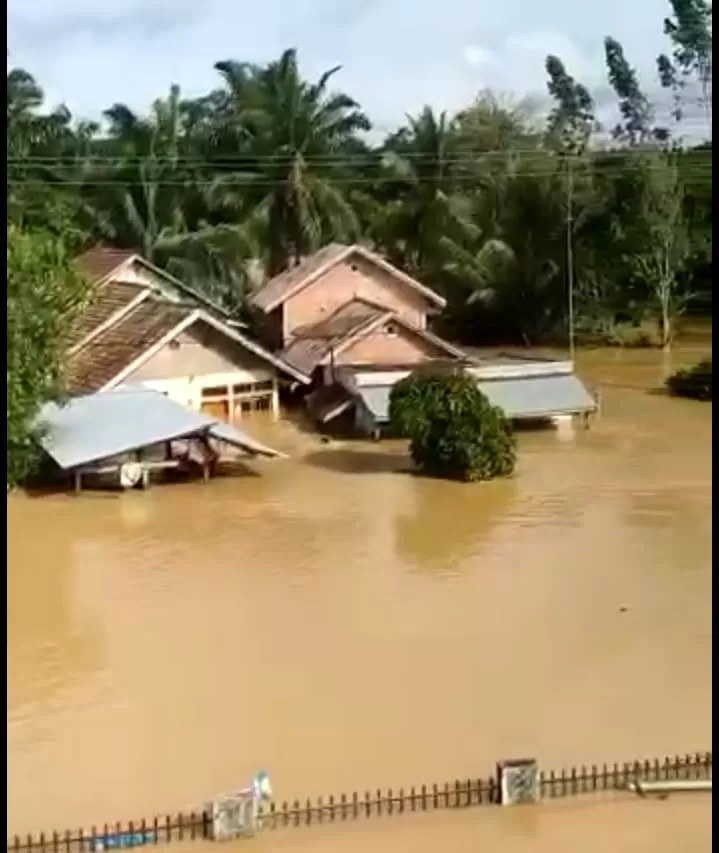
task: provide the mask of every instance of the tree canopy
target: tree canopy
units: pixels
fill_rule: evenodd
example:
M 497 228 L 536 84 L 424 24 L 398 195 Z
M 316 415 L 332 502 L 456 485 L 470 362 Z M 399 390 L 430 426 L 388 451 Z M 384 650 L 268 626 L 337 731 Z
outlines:
M 411 456 L 420 471 L 431 476 L 466 481 L 488 480 L 509 475 L 515 470 L 516 446 L 511 426 L 500 409 L 491 405 L 486 396 L 480 391 L 474 378 L 464 373 L 431 374 L 418 372 L 401 380 L 393 387 L 390 398 L 390 425 L 394 433 L 409 439 Z
M 456 114 L 427 106 L 381 140 L 368 135 L 372 122 L 359 103 L 341 88 L 342 68 L 331 68 L 317 78 L 306 78 L 294 49 L 263 65 L 230 59 L 216 62 L 217 87 L 203 96 L 187 100 L 175 85 L 140 115 L 122 103 L 110 104 L 99 122 L 76 121 L 65 107 L 47 108 L 40 83 L 24 68 L 7 72 L 8 227 L 15 240 L 42 233 L 43 246 L 56 237 L 68 253 L 99 243 L 134 249 L 232 311 L 244 313 L 249 289 L 259 275 L 273 275 L 329 241 L 362 242 L 446 296 L 443 331 L 467 343 L 567 343 L 570 318 L 579 340 L 620 341 L 619 328 L 655 325 L 654 341 L 669 344 L 678 314 L 694 306 L 712 307 L 711 140 L 690 147 L 682 143 L 680 120 L 696 106 L 711 117 L 711 6 L 707 0 L 668 0 L 667 51 L 658 58 L 655 85 L 673 93 L 676 121 L 657 123 L 658 110 L 621 44 L 609 35 L 604 39 L 607 79 L 616 97 L 617 122 L 601 128 L 591 91 L 555 55 L 545 58 L 546 85 L 552 106 L 545 116 L 531 103 L 483 91 Z

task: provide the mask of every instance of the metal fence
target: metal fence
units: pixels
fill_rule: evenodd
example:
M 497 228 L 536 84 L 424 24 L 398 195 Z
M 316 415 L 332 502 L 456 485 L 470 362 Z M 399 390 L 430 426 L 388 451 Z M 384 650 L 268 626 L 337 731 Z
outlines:
M 259 828 L 268 830 L 423 811 L 466 808 L 481 805 L 496 805 L 501 802 L 500 783 L 497 775 L 483 778 L 460 780 L 442 785 L 424 785 L 408 788 L 390 789 L 321 798 L 272 803 L 258 812 L 257 819 Z M 209 839 L 212 835 L 212 816 L 208 810 L 140 821 L 119 823 L 60 833 L 20 836 L 8 840 L 7 853 L 78 853 L 195 839 Z M 627 789 L 633 781 L 710 779 L 712 774 L 712 751 L 690 755 L 601 766 L 595 765 L 539 773 L 539 795 L 542 800 Z

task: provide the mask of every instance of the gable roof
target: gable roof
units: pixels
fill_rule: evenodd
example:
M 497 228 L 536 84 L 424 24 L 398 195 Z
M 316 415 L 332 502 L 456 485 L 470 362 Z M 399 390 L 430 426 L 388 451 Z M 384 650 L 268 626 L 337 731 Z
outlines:
M 322 321 L 297 330 L 294 338 L 281 353 L 284 360 L 309 377 L 314 370 L 332 351 L 354 339 L 362 332 L 368 332 L 383 320 L 391 318 L 394 312 L 356 298 L 342 306 Z
M 70 351 L 66 370 L 69 389 L 74 393 L 88 393 L 107 389 L 119 383 L 182 331 L 197 322 L 203 322 L 282 372 L 301 382 L 307 382 L 305 375 L 295 369 L 248 337 L 202 309 L 182 303 L 176 303 L 149 295 L 122 312 L 117 313 L 95 334 L 90 334 Z M 103 288 L 95 304 L 101 306 L 104 300 L 112 302 L 112 293 Z
M 90 249 L 75 259 L 75 263 L 82 273 L 97 287 L 109 282 L 126 268 L 138 264 L 167 283 L 186 297 L 204 306 L 226 319 L 231 319 L 230 313 L 221 306 L 196 291 L 163 269 L 153 264 L 134 251 L 130 250 L 98 246 Z
M 309 377 L 314 369 L 350 346 L 362 337 L 371 333 L 389 321 L 427 342 L 454 359 L 466 359 L 466 354 L 457 348 L 426 330 L 415 327 L 391 310 L 362 299 L 356 299 L 344 305 L 324 320 L 298 330 L 294 338 L 281 353 L 282 359 Z
M 80 346 L 91 336 L 118 317 L 125 311 L 131 309 L 133 305 L 150 295 L 150 290 L 142 285 L 110 281 L 94 293 L 81 312 L 74 318 L 71 326 L 66 335 L 66 342 L 71 351 Z
M 379 255 L 358 244 L 348 245 L 332 243 L 312 255 L 302 260 L 298 265 L 283 272 L 268 281 L 255 292 L 251 299 L 253 305 L 265 313 L 269 313 L 352 255 L 357 255 L 415 291 L 439 308 L 445 308 L 446 300 L 438 294 L 391 264 Z

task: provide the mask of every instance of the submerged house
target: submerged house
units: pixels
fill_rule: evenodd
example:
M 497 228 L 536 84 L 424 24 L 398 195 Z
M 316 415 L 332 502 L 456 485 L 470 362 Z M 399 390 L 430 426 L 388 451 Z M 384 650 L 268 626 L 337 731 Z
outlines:
M 595 408 L 594 401 L 574 374 L 571 362 L 501 355 L 490 359 L 476 359 L 429 331 L 429 320 L 446 306 L 444 298 L 361 245 L 331 244 L 257 288 L 251 300 L 266 341 L 285 364 L 303 376 L 311 391 L 306 398 L 309 411 L 320 424 L 334 424 L 376 434 L 387 421 L 388 398 L 395 382 L 422 366 L 470 371 L 490 399 L 505 410 L 510 418 L 545 418 L 589 412 Z
M 66 362 L 67 386 L 71 394 L 90 394 L 137 386 L 161 392 L 174 401 L 225 422 L 243 420 L 263 412 L 275 419 L 279 413 L 279 385 L 308 383 L 306 375 L 253 339 L 241 325 L 231 320 L 223 310 L 134 253 L 95 248 L 78 259 L 79 266 L 92 281 L 92 297 L 72 328 Z
M 87 480 L 110 482 L 124 489 L 148 486 L 153 473 L 175 471 L 186 473 L 201 471 L 205 480 L 209 479 L 220 459 L 220 447 L 231 447 L 246 457 L 276 457 L 282 454 L 253 439 L 235 425 L 224 423 L 173 401 L 166 395 L 156 391 L 140 388 L 77 396 L 62 405 L 47 403 L 39 413 L 38 422 L 43 427 L 40 441 L 48 457 L 54 464 L 53 476 L 71 475 L 77 492 Z

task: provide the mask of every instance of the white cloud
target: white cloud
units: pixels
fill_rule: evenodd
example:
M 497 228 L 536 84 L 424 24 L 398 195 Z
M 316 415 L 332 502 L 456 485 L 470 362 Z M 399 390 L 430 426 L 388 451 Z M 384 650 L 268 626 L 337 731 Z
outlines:
M 219 83 L 212 64 L 226 58 L 261 62 L 276 57 L 287 46 L 297 46 L 305 72 L 314 75 L 337 63 L 344 67 L 335 82 L 360 101 L 377 125 L 386 128 L 427 104 L 452 111 L 467 103 L 483 87 L 518 96 L 547 93 L 543 63 L 548 52 L 560 55 L 570 72 L 593 88 L 605 84 L 602 53 L 602 37 L 609 33 L 622 41 L 632 62 L 638 66 L 645 81 L 655 81 L 654 57 L 665 48 L 661 21 L 668 11 L 668 0 L 605 0 L 601 3 L 558 0 L 549 7 L 526 0 L 393 0 L 272 0 L 253 5 L 225 0 L 115 0 L 111 3 L 87 0 L 8 0 L 9 61 L 34 73 L 52 102 L 66 101 L 75 114 L 95 116 L 117 100 L 141 110 L 177 81 L 187 96 L 199 95 Z
M 494 65 L 498 62 L 494 53 L 478 45 L 466 45 L 462 52 L 465 62 L 471 66 L 477 67 L 481 66 Z

